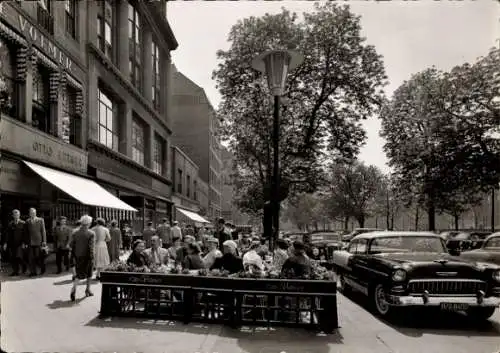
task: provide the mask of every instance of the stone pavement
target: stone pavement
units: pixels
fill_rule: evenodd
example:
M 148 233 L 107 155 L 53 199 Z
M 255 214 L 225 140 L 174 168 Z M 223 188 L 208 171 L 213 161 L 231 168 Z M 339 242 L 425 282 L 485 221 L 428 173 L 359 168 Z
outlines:
M 300 329 L 284 329 L 244 328 L 236 330 L 216 325 L 209 326 L 198 324 L 184 325 L 178 322 L 118 318 L 98 319 L 100 286 L 97 282 L 93 285 L 94 297 L 83 298 L 84 286 L 79 287 L 77 303 L 69 303 L 70 275 L 52 275 L 31 279 L 25 278 L 15 279 L 3 277 L 1 292 L 1 348 L 8 352 L 135 352 L 196 353 L 332 353 L 336 352 L 355 353 L 367 352 L 378 353 L 492 353 L 500 351 L 500 313 L 496 313 L 492 320 L 478 327 L 458 314 L 451 317 L 431 316 L 410 316 L 398 324 L 383 322 L 369 313 L 359 298 L 349 299 L 339 294 L 339 311 L 341 328 L 333 335 L 320 335 Z

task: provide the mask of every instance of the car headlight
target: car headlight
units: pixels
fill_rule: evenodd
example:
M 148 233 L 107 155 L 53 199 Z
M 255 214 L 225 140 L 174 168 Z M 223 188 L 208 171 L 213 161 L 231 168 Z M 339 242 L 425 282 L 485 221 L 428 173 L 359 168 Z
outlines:
M 500 282 L 500 270 L 497 270 L 493 272 L 492 276 L 495 281 Z
M 401 269 L 397 269 L 399 270 L 395 270 L 392 275 L 392 280 L 395 281 L 400 282 L 405 280 L 406 278 L 406 271 Z

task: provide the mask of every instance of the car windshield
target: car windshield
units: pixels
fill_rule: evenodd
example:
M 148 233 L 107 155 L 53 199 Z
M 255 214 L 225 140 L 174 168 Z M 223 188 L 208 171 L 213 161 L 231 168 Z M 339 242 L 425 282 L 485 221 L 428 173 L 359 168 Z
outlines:
M 500 236 L 496 236 L 498 237 L 493 237 L 486 241 L 484 245 L 484 249 L 489 249 L 500 250 Z
M 369 253 L 376 254 L 380 253 L 407 252 L 431 252 L 442 253 L 446 252 L 440 237 L 436 236 L 391 236 L 389 237 L 382 237 L 373 239 L 371 243 Z

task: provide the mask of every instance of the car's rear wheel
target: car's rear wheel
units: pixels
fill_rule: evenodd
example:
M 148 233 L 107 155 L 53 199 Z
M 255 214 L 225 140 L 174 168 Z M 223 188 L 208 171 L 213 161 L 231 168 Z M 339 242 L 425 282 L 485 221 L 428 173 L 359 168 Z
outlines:
M 377 314 L 383 317 L 387 317 L 391 315 L 393 311 L 386 299 L 386 292 L 384 286 L 381 284 L 377 284 L 373 286 L 370 292 L 371 301 L 371 305 Z
M 466 313 L 471 319 L 480 321 L 487 320 L 494 314 L 496 308 L 494 307 L 475 307 L 473 308 L 469 308 Z

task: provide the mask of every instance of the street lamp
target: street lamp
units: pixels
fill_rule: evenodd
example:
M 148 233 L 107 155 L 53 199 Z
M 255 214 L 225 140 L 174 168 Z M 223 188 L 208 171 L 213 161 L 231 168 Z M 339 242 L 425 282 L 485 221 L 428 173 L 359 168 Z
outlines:
M 288 72 L 294 69 L 303 62 L 303 56 L 295 51 L 283 50 L 273 50 L 264 52 L 252 60 L 252 67 L 266 75 L 269 89 L 274 99 L 273 128 L 273 176 L 271 186 L 271 201 L 273 230 L 274 232 L 270 240 L 270 250 L 274 250 L 274 242 L 279 236 L 280 189 L 279 143 L 280 137 L 279 133 L 280 119 L 280 101 L 285 89 L 285 83 Z

